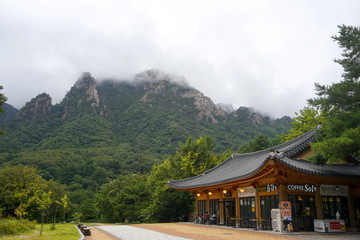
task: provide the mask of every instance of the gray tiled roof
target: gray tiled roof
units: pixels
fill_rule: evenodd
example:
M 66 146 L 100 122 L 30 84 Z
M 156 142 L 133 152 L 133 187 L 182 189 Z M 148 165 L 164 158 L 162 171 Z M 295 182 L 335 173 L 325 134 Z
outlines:
M 293 159 L 293 157 L 309 147 L 311 142 L 315 141 L 316 129 L 322 126 L 320 124 L 318 127 L 304 134 L 299 137 L 285 143 L 279 145 L 271 148 L 275 151 L 275 155 L 270 155 L 270 149 L 266 149 L 261 151 L 244 154 L 232 154 L 231 157 L 215 167 L 205 172 L 200 175 L 185 179 L 179 180 L 169 180 L 167 186 L 178 189 L 186 189 L 205 186 L 210 186 L 229 182 L 242 179 L 252 175 L 258 171 L 267 161 L 270 157 L 274 158 L 283 164 L 291 168 L 301 172 L 317 175 L 332 176 L 355 177 L 360 177 L 360 167 L 353 164 L 337 164 L 321 166 L 314 165 L 311 162 L 299 159 Z

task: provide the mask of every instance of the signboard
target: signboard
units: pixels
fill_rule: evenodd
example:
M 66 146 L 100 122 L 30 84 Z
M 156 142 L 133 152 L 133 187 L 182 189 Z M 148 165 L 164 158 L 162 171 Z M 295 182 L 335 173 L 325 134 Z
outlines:
M 313 185 L 306 184 L 304 185 L 288 185 L 287 188 L 289 190 L 299 191 L 310 192 L 315 192 L 317 188 L 315 187 L 317 186 Z
M 323 196 L 342 196 L 347 197 L 348 195 L 348 193 L 347 186 L 341 185 L 320 185 L 320 195 Z
M 273 184 L 268 184 L 266 188 L 267 190 L 267 192 L 272 192 L 277 191 L 277 186 Z
M 249 187 L 239 188 L 238 191 L 239 198 L 242 197 L 254 197 L 256 195 L 256 191 L 254 187 L 250 186 Z
M 316 232 L 346 232 L 345 220 L 330 220 L 314 219 L 314 228 Z

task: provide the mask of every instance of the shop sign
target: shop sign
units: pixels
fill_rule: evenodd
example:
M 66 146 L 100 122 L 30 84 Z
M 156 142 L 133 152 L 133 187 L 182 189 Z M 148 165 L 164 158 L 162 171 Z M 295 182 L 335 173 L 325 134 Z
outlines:
M 239 188 L 238 189 L 238 193 L 239 197 L 252 197 L 256 195 L 256 191 L 254 187 L 250 186 L 249 187 Z
M 347 186 L 341 185 L 320 185 L 320 195 L 325 196 L 345 196 L 345 198 L 348 194 Z
M 289 190 L 301 191 L 308 192 L 315 192 L 316 190 L 316 186 L 314 185 L 310 185 L 306 184 L 304 185 L 288 185 L 287 188 Z
M 267 192 L 272 192 L 277 191 L 277 186 L 273 184 L 268 184 L 266 188 L 267 190 Z

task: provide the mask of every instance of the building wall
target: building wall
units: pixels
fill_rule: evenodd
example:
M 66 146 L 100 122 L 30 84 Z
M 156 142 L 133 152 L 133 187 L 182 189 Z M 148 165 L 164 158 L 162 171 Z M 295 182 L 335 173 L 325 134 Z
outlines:
M 247 185 L 242 181 L 235 182 L 230 185 L 218 186 L 215 188 L 199 189 L 200 196 L 196 197 L 196 201 L 201 200 L 209 201 L 212 199 L 219 199 L 219 224 L 227 224 L 224 211 L 224 205 L 227 199 L 235 198 L 235 207 L 236 214 L 234 222 L 238 227 L 241 220 L 240 202 L 242 197 L 239 189 L 251 186 L 256 190 L 254 197 L 255 197 L 256 222 L 260 222 L 264 220 L 260 210 L 261 206 L 260 198 L 266 196 L 278 196 L 279 201 L 288 201 L 292 200 L 294 205 L 303 205 L 301 210 L 306 212 L 297 214 L 302 214 L 298 219 L 303 218 L 312 220 L 305 220 L 308 224 L 307 230 L 311 229 L 309 221 L 313 221 L 313 219 L 324 219 L 324 213 L 323 198 L 327 196 L 327 200 L 335 201 L 339 198 L 342 202 L 346 197 L 347 205 L 347 227 L 355 227 L 355 218 L 354 197 L 360 197 L 360 184 L 353 179 L 348 179 L 320 176 L 316 176 L 298 172 L 294 170 L 280 167 L 273 174 L 249 183 L 249 179 Z M 346 187 L 347 191 L 346 196 L 336 192 L 332 193 L 321 193 L 320 188 L 323 184 L 335 189 L 337 185 L 341 188 Z M 226 195 L 221 191 L 228 190 Z M 210 214 L 209 206 L 207 210 Z M 310 205 L 310 211 L 308 209 Z

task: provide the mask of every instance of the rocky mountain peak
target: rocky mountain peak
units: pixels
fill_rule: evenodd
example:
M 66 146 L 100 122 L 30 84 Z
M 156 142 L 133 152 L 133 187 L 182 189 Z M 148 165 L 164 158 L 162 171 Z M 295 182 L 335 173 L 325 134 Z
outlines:
M 95 78 L 91 76 L 92 75 L 88 72 L 84 72 L 81 76 L 77 81 L 74 86 L 76 88 L 85 89 L 86 91 L 86 102 L 90 102 L 92 106 L 97 106 L 98 108 L 100 100 L 97 89 L 96 84 Z
M 87 104 L 94 108 L 95 107 L 99 107 L 100 100 L 95 79 L 89 72 L 84 72 L 78 79 L 70 91 L 65 97 L 63 101 L 65 105 L 65 109 L 64 113 L 62 117 L 64 119 L 70 114 L 68 113 L 75 111 L 76 108 Z
M 177 96 L 181 98 L 190 98 L 194 99 L 194 104 L 195 108 L 199 111 L 195 119 L 200 120 L 204 119 L 214 123 L 218 123 L 216 117 L 225 116 L 226 112 L 221 109 L 217 108 L 211 99 L 207 97 L 202 93 L 195 89 L 189 87 L 185 78 L 181 76 L 171 75 L 160 71 L 155 69 L 151 69 L 143 72 L 136 75 L 135 82 L 143 88 L 146 92 L 141 99 L 141 101 L 146 102 L 154 96 L 173 95 Z
M 222 110 L 228 113 L 234 112 L 235 110 L 231 104 L 217 103 L 219 104 L 216 104 L 217 107 Z
M 52 102 L 51 104 L 52 99 L 51 99 L 50 95 L 46 94 L 47 93 L 44 93 L 40 94 L 25 105 L 18 113 L 16 117 L 16 119 L 28 120 L 32 120 L 37 119 L 51 112 L 52 108 Z
M 254 111 L 252 108 L 241 106 L 237 111 L 233 112 L 233 115 L 237 120 L 242 121 L 249 121 L 253 124 L 258 125 L 264 125 L 262 115 Z
M 169 74 L 161 71 L 157 69 L 150 69 L 143 72 L 139 73 L 135 75 L 134 80 L 135 84 L 144 83 L 150 83 L 150 85 L 162 81 L 167 81 L 180 85 L 180 86 L 189 87 L 189 86 L 185 77 L 183 76 L 178 75 L 174 74 Z
M 199 112 L 197 116 L 197 120 L 203 119 L 207 119 L 206 120 L 214 123 L 218 123 L 216 117 L 222 116 L 226 116 L 226 112 L 220 109 L 218 109 L 211 99 L 203 94 L 197 90 L 193 89 L 191 89 L 180 95 L 184 98 L 193 98 L 194 100 L 195 107 L 199 110 Z
M 88 89 L 90 86 L 95 85 L 96 85 L 95 78 L 90 74 L 92 73 L 87 72 L 83 72 L 80 77 L 79 77 L 74 85 L 75 88 L 79 88 Z

